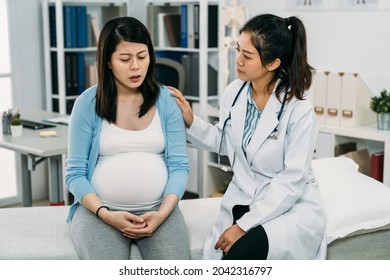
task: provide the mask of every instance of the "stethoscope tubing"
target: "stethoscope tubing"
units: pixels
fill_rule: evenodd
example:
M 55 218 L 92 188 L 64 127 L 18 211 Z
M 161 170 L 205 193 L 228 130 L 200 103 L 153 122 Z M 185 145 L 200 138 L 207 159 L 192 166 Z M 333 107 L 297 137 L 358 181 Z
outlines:
M 230 110 L 236 103 L 244 87 L 246 86 L 247 82 L 248 81 L 245 81 L 240 88 L 235 97 L 230 107 Z M 287 93 L 285 93 L 280 110 L 277 117 L 278 122 L 280 122 L 281 116 L 283 112 L 287 99 Z M 228 116 L 225 120 L 222 129 L 223 132 L 225 128 L 227 124 L 227 123 L 231 118 L 231 109 Z M 278 127 L 274 128 L 277 129 L 277 128 Z
M 220 154 L 222 145 L 223 137 L 225 133 L 225 129 L 228 121 L 231 120 L 231 109 L 236 103 L 243 89 L 246 85 L 248 81 L 245 81 L 240 88 L 235 97 L 230 107 L 229 115 L 228 116 L 225 120 L 222 127 L 222 133 L 218 154 L 218 163 L 221 167 L 220 161 Z M 287 100 L 287 93 L 285 93 L 280 110 L 277 117 L 278 121 L 279 123 Z M 279 136 L 278 129 L 278 124 L 270 135 L 270 138 L 276 140 L 278 139 L 278 134 Z M 235 155 L 233 157 L 233 161 L 231 165 L 231 167 L 233 167 Z M 220 168 L 226 171 L 226 167 L 222 167 Z

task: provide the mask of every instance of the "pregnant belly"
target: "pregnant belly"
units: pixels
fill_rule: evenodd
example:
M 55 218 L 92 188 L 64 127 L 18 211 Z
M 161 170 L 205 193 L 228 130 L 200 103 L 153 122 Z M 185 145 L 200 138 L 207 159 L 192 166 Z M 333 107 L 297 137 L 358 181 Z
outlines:
M 163 159 L 160 155 L 150 153 L 138 152 L 132 152 L 106 157 L 100 158 L 95 169 L 92 180 L 92 184 L 100 197 L 103 200 L 122 205 L 131 205 L 156 201 L 162 197 L 168 176 L 167 168 Z

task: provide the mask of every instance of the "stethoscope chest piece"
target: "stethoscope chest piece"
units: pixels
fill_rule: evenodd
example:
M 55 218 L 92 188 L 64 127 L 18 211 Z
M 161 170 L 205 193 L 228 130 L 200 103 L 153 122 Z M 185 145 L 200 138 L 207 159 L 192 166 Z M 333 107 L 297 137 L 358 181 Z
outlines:
M 275 128 L 273 132 L 270 134 L 268 138 L 273 140 L 277 140 L 279 137 L 279 132 L 277 128 Z

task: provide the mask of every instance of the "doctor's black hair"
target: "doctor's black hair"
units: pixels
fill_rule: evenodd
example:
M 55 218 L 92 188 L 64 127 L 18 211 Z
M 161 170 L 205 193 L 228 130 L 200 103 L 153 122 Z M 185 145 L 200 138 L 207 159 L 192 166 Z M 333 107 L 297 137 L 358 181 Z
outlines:
M 156 60 L 155 53 L 150 34 L 147 28 L 138 19 L 131 17 L 126 16 L 114 18 L 108 21 L 103 27 L 100 34 L 98 42 L 96 59 L 97 63 L 98 81 L 96 103 L 96 111 L 99 116 L 106 119 L 109 123 L 116 122 L 117 108 L 117 90 L 115 82 L 115 78 L 109 66 L 112 54 L 114 53 L 118 44 L 123 41 L 130 42 L 141 43 L 147 46 L 150 59 L 148 70 L 145 79 L 141 85 L 140 88 L 144 101 L 140 108 L 138 116 L 141 117 L 155 104 L 159 93 L 159 85 L 154 76 L 155 66 Z
M 261 61 L 264 66 L 279 58 L 281 62 L 280 66 L 275 70 L 275 74 L 270 84 L 274 82 L 279 78 L 281 80 L 276 89 L 276 95 L 279 99 L 281 91 L 286 90 L 289 94 L 287 100 L 289 100 L 294 96 L 300 100 L 304 99 L 304 92 L 309 89 L 311 85 L 314 68 L 310 66 L 307 60 L 307 46 L 306 31 L 302 21 L 298 18 L 294 16 L 287 18 L 282 18 L 272 14 L 262 14 L 253 17 L 246 22 L 240 30 L 240 35 L 243 31 L 251 34 L 251 40 L 253 45 L 257 50 L 260 56 Z

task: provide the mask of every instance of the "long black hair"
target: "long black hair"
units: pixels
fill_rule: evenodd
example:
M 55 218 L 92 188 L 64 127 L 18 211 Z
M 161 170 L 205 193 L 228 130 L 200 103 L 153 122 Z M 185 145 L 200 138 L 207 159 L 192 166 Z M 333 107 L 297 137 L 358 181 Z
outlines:
M 139 117 L 142 117 L 156 102 L 159 92 L 159 86 L 154 77 L 154 73 L 156 60 L 154 49 L 149 31 L 140 21 L 132 17 L 125 16 L 112 19 L 105 24 L 101 31 L 97 48 L 97 65 L 98 83 L 97 90 L 96 111 L 99 116 L 106 119 L 110 122 L 116 122 L 117 106 L 117 90 L 115 82 L 115 78 L 109 66 L 112 54 L 114 53 L 118 44 L 122 41 L 141 43 L 147 46 L 150 58 L 150 62 L 145 79 L 140 87 L 144 102 L 140 107 Z
M 294 96 L 300 100 L 304 99 L 304 92 L 309 89 L 311 85 L 314 68 L 310 66 L 307 60 L 307 46 L 306 31 L 302 21 L 298 18 L 294 16 L 287 18 L 283 18 L 270 14 L 262 14 L 249 19 L 240 30 L 240 34 L 243 32 L 249 32 L 251 35 L 251 42 L 258 52 L 262 63 L 265 66 L 277 59 L 281 59 L 281 65 L 275 70 L 275 74 L 269 85 L 273 84 L 277 79 L 281 80 L 276 89 L 276 94 L 279 99 L 280 93 L 284 90 L 289 93 L 288 101 Z

